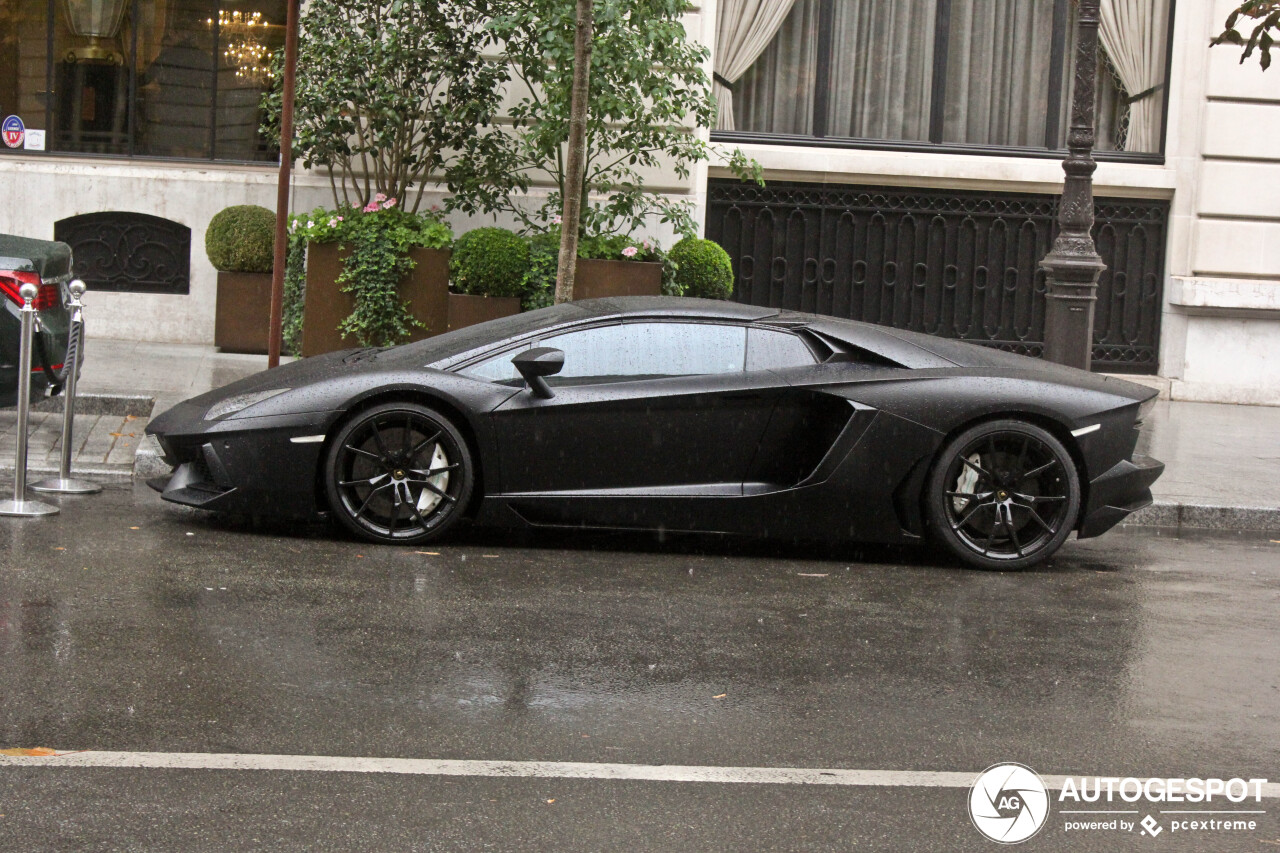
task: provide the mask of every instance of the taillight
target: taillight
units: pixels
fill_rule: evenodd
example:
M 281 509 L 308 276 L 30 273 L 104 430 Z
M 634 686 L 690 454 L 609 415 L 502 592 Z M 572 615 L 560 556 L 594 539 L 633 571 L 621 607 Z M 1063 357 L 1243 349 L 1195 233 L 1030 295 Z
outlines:
M 0 275 L 0 288 L 6 297 L 19 306 L 24 304 L 19 290 L 23 283 L 29 283 L 37 285 L 38 293 L 33 302 L 33 307 L 38 311 L 43 311 L 58 307 L 61 303 L 61 294 L 59 286 L 55 283 L 43 283 L 37 273 L 24 271 L 2 271 Z

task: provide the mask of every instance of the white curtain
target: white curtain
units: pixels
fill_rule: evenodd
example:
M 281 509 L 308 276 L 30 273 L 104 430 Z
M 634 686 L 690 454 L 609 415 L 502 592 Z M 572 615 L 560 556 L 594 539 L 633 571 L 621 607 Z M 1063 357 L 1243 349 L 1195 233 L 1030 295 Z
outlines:
M 714 67 L 716 74 L 731 84 L 736 82 L 753 64 L 774 38 L 791 9 L 794 0 L 720 0 L 718 7 L 717 34 Z M 733 94 L 730 89 L 718 81 L 713 81 L 713 91 L 718 101 L 719 108 L 716 129 L 734 130 Z
M 737 129 L 781 134 L 810 135 L 813 131 L 813 105 L 816 86 L 816 61 L 820 0 L 795 0 L 793 7 L 772 41 L 745 73 L 736 82 L 733 99 L 738 110 L 734 125 Z
M 943 138 L 947 142 L 1037 147 L 1044 146 L 1053 22 L 1053 3 L 1036 0 L 964 0 L 951 5 Z
M 835 3 L 833 26 L 834 34 L 827 130 L 829 136 L 877 139 L 928 140 L 929 129 L 936 0 L 896 0 L 890 4 L 879 0 L 839 0 Z
M 1125 147 L 1128 151 L 1157 152 L 1160 145 L 1163 96 L 1162 86 L 1165 80 L 1165 51 L 1168 34 L 1168 0 L 1101 0 L 1099 37 L 1130 98 L 1137 98 L 1130 103 L 1129 123 Z

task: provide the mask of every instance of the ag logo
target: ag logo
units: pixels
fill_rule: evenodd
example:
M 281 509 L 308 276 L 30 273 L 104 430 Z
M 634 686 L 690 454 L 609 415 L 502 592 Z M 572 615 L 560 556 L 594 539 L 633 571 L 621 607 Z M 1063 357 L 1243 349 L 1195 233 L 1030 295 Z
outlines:
M 1019 843 L 1035 835 L 1045 823 L 1049 813 L 1049 798 L 1045 785 L 1037 774 L 1025 765 L 1006 763 L 992 766 L 981 774 L 972 786 L 969 801 L 969 813 L 974 826 L 991 841 L 1007 844 Z

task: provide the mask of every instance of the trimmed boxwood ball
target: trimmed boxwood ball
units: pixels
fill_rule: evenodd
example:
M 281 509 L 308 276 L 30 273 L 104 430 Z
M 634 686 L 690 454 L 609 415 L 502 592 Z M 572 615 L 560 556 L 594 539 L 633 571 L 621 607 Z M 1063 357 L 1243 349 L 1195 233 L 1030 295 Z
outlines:
M 269 273 L 273 270 L 275 214 L 266 208 L 255 205 L 238 205 L 225 208 L 213 217 L 206 231 L 205 242 L 206 253 L 211 263 L 218 271 Z
M 718 299 L 728 299 L 733 293 L 733 271 L 729 255 L 721 246 L 711 240 L 686 238 L 678 242 L 669 253 L 670 258 L 677 266 L 675 281 L 683 290 L 685 296 Z
M 515 233 L 502 228 L 489 227 L 473 230 L 463 235 L 454 242 L 450 264 L 450 283 L 459 293 L 499 297 L 522 296 L 530 264 L 530 249 L 527 241 Z

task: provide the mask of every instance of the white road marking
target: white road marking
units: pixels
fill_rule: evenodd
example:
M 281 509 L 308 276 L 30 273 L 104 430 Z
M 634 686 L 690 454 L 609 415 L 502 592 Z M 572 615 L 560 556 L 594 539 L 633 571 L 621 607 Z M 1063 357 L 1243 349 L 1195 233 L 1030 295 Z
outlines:
M 0 756 L 0 767 L 85 768 L 89 767 L 210 770 L 376 773 L 404 775 L 620 780 L 641 781 L 734 784 L 822 785 L 882 787 L 970 788 L 981 772 L 968 772 L 663 765 L 537 761 L 504 761 L 251 754 L 82 751 L 46 756 Z M 1269 782 L 1261 786 L 1262 797 L 1280 799 L 1280 783 Z M 1067 776 L 1041 776 L 1049 790 L 1060 790 Z M 1102 777 L 1103 783 L 1119 784 L 1120 777 Z

